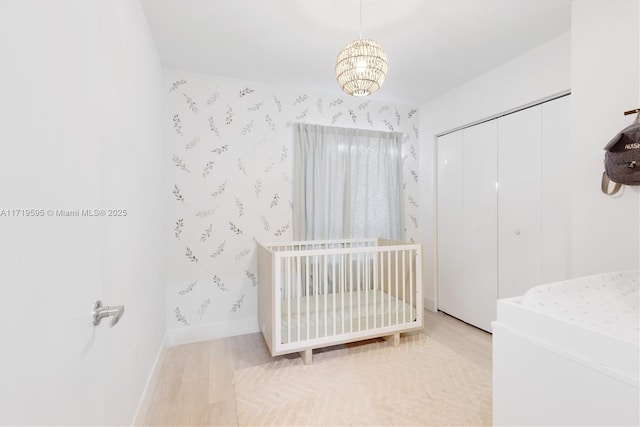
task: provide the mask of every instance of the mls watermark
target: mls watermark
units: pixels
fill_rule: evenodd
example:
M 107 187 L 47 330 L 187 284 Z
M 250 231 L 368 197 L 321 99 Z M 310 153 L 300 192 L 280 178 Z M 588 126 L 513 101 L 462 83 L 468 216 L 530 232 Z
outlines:
M 125 217 L 129 214 L 127 209 L 44 209 L 0 209 L 0 218 L 7 217 Z

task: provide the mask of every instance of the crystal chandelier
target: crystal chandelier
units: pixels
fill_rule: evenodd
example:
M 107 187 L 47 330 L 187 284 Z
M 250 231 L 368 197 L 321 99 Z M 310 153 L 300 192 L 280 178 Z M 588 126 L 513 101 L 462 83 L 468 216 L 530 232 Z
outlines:
M 388 69 L 388 63 L 386 55 L 381 46 L 373 40 L 365 39 L 360 34 L 360 39 L 352 41 L 342 48 L 337 57 L 335 69 L 337 81 L 344 92 L 352 96 L 361 97 L 369 95 L 375 92 L 381 87 L 385 80 Z M 362 28 L 362 0 L 360 0 L 360 31 Z

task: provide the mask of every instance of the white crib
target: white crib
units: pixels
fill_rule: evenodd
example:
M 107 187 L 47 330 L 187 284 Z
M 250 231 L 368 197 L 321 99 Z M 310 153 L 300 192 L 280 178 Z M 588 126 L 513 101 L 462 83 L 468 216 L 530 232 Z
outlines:
M 392 338 L 397 346 L 400 333 L 423 328 L 421 245 L 380 239 L 350 239 L 325 241 L 304 241 L 258 244 L 258 314 L 259 324 L 272 356 L 300 352 L 305 363 L 311 363 L 312 349 L 378 337 Z

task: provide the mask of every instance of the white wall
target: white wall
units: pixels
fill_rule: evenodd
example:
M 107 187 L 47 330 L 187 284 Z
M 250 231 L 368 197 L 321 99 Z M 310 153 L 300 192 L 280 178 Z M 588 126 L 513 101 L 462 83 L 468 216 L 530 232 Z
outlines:
M 170 343 L 174 344 L 257 331 L 256 241 L 292 241 L 292 168 L 291 123 L 298 122 L 403 132 L 408 136 L 403 145 L 405 193 L 405 239 L 418 239 L 418 180 L 419 152 L 417 107 L 380 103 L 374 97 L 363 99 L 349 97 L 341 92 L 321 94 L 291 87 L 268 85 L 168 69 L 165 82 L 168 110 L 163 120 L 167 155 L 164 161 L 169 182 L 162 188 L 169 217 L 163 233 L 166 246 L 168 321 L 171 328 Z
M 420 153 L 420 221 L 423 225 L 420 235 L 425 248 L 425 299 L 426 307 L 435 310 L 436 282 L 436 230 L 435 213 L 436 209 L 435 188 L 435 135 L 524 105 L 570 89 L 571 65 L 571 36 L 567 33 L 556 38 L 421 106 L 420 111 L 421 148 Z
M 603 147 L 620 130 L 631 123 L 634 116 L 623 116 L 623 111 L 640 107 L 640 89 L 639 18 L 640 0 L 582 0 L 572 4 L 572 158 L 570 162 L 573 181 L 572 214 L 572 267 L 574 276 L 639 268 L 638 211 L 640 188 L 625 186 L 621 195 L 613 197 L 602 194 L 600 190 L 600 181 L 603 168 Z
M 0 2 L 0 68 L 2 72 L 0 155 L 4 162 L 0 170 L 0 280 L 0 424 L 61 425 L 130 425 L 166 330 L 161 238 L 163 217 L 160 191 L 163 181 L 161 127 L 163 97 L 161 93 L 162 72 L 140 3 L 129 0 L 9 0 Z M 30 217 L 5 213 L 12 209 L 127 209 L 127 217 Z M 124 316 L 117 326 L 109 329 L 107 320 L 98 327 L 92 326 L 91 310 L 95 300 L 127 306 Z

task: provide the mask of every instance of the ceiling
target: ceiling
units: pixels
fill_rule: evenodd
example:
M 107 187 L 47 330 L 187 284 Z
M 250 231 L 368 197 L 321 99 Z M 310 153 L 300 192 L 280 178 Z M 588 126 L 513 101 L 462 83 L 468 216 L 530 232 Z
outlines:
M 161 60 L 166 67 L 266 83 L 280 84 L 328 93 L 342 94 L 335 80 L 334 67 L 338 51 L 347 43 L 359 37 L 359 0 L 142 0 Z M 417 106 L 569 30 L 571 0 L 362 0 L 362 36 L 379 42 L 386 51 L 389 62 L 389 71 L 385 85 L 371 98 Z

